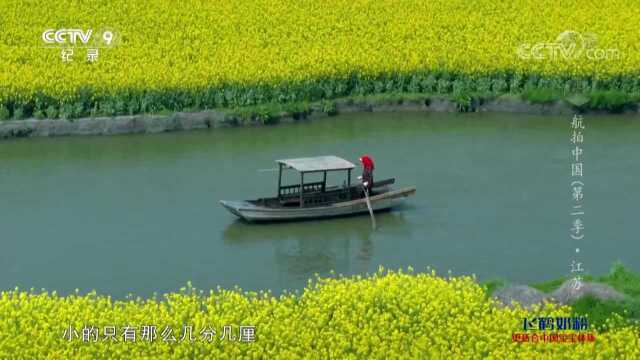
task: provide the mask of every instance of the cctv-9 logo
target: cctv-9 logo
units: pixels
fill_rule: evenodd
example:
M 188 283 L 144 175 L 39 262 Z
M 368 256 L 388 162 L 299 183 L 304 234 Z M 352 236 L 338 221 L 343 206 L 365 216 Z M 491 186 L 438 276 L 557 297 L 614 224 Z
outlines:
M 47 45 L 58 46 L 68 46 L 105 47 L 113 47 L 119 45 L 121 39 L 119 34 L 111 28 L 102 28 L 96 31 L 92 29 L 48 29 L 43 32 L 41 37 L 43 42 Z

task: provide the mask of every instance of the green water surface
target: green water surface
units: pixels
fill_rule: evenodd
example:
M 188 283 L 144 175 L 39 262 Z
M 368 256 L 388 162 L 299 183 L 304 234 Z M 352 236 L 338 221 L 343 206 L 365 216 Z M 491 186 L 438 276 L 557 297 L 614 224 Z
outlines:
M 232 287 L 237 285 L 246 290 L 269 289 L 301 289 L 315 273 L 362 274 L 375 271 L 380 264 L 390 269 L 411 266 L 420 272 L 430 266 L 441 273 L 476 274 L 481 280 L 498 277 L 521 283 L 547 280 L 568 274 L 571 260 L 581 261 L 587 271 L 597 275 L 606 271 L 615 260 L 621 260 L 632 269 L 640 270 L 640 245 L 636 228 L 640 196 L 635 185 L 640 176 L 640 122 L 636 116 L 585 116 L 583 221 L 585 238 L 580 241 L 569 239 L 572 218 L 570 116 L 538 116 L 515 114 L 364 113 L 294 124 L 153 135 L 24 139 L 0 142 L 0 290 L 16 287 L 55 290 L 64 294 L 79 288 L 83 293 L 92 289 L 119 297 L 130 293 L 143 296 L 177 290 L 190 280 L 198 288 Z M 376 160 L 376 178 L 396 177 L 398 186 L 416 185 L 417 193 L 399 210 L 377 215 L 378 229 L 373 232 L 368 215 L 330 220 L 262 225 L 242 223 L 221 207 L 217 201 L 269 196 L 275 193 L 277 182 L 275 171 L 258 171 L 275 167 L 274 159 L 333 154 L 355 161 L 365 152 Z

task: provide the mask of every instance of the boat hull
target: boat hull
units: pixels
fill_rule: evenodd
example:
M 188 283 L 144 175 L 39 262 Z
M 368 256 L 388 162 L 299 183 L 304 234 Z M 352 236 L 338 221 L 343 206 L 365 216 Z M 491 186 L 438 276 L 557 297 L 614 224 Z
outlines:
M 219 201 L 223 206 L 232 213 L 247 221 L 253 222 L 268 221 L 285 221 L 311 219 L 326 218 L 352 215 L 364 213 L 368 213 L 368 208 L 365 198 L 333 204 L 325 206 L 307 207 L 274 208 L 261 206 L 256 205 L 248 201 Z M 370 198 L 372 209 L 375 211 L 387 210 L 397 205 L 407 197 L 413 195 L 416 191 L 415 187 L 409 187 L 401 189 L 394 190 L 371 196 Z

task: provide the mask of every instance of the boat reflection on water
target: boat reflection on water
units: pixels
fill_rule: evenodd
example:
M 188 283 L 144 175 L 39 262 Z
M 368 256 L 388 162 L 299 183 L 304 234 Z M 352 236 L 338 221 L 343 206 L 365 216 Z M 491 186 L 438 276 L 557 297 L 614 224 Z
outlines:
M 279 288 L 283 289 L 302 288 L 308 279 L 313 278 L 315 274 L 326 276 L 333 270 L 336 274 L 351 275 L 375 271 L 379 264 L 372 264 L 371 260 L 375 254 L 375 243 L 382 241 L 393 241 L 399 237 L 408 235 L 407 223 L 402 212 L 387 212 L 376 213 L 377 229 L 373 231 L 369 217 L 358 216 L 325 220 L 268 224 L 264 225 L 247 223 L 239 220 L 232 223 L 224 230 L 223 236 L 225 245 L 250 249 L 272 249 L 274 254 L 272 258 L 264 258 L 264 266 L 274 266 L 277 268 Z

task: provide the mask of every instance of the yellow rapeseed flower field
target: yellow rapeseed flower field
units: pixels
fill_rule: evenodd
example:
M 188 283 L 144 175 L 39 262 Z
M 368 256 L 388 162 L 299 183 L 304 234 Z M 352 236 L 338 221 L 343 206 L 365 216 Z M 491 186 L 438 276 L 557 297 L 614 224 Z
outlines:
M 484 290 L 470 277 L 438 277 L 435 273 L 391 272 L 381 270 L 368 277 L 316 279 L 300 294 L 286 294 L 276 298 L 269 293 L 243 293 L 238 290 L 220 290 L 202 293 L 189 287 L 178 293 L 165 295 L 164 299 L 117 301 L 96 294 L 61 296 L 55 294 L 15 291 L 0 292 L 0 358 L 171 358 L 332 359 L 405 359 L 409 358 L 502 359 L 583 359 L 588 358 L 617 359 L 640 359 L 640 339 L 634 327 L 614 327 L 603 334 L 593 330 L 597 341 L 580 343 L 517 343 L 512 340 L 512 333 L 522 332 L 523 319 L 538 316 L 570 316 L 570 309 L 549 304 L 532 310 L 501 308 L 486 299 Z M 239 326 L 253 327 L 254 341 L 239 341 Z M 144 337 L 142 326 L 157 326 L 157 338 Z M 225 324 L 231 326 L 236 340 L 222 339 Z M 135 327 L 136 339 L 125 339 L 125 326 Z M 83 340 L 83 327 L 99 329 L 95 340 L 90 333 Z M 104 336 L 105 329 L 117 328 L 115 340 Z M 174 329 L 175 342 L 167 335 L 165 328 Z M 216 336 L 206 337 L 207 331 L 217 330 Z M 185 332 L 187 325 L 192 327 L 192 336 Z
M 465 74 L 472 77 L 500 73 L 597 78 L 624 77 L 637 89 L 640 58 L 637 24 L 640 20 L 640 7 L 631 0 L 601 1 L 502 1 L 484 0 L 470 2 L 461 0 L 414 1 L 378 0 L 286 1 L 260 0 L 246 1 L 158 0 L 152 1 L 130 0 L 82 1 L 3 0 L 0 4 L 0 103 L 11 107 L 23 104 L 28 113 L 41 106 L 33 97 L 37 94 L 53 97 L 47 101 L 57 106 L 74 100 L 81 89 L 90 89 L 94 97 L 120 96 L 128 101 L 128 94 L 154 90 L 172 94 L 199 94 L 208 88 L 218 88 L 228 84 L 255 87 L 253 102 L 278 99 L 276 94 L 261 95 L 261 86 L 304 83 L 316 79 L 337 79 L 339 83 L 328 94 L 340 93 L 348 76 L 355 73 L 365 80 L 384 73 L 409 74 L 429 72 Z M 44 47 L 42 33 L 48 29 L 93 29 L 96 35 L 103 29 L 113 30 L 119 45 L 101 49 L 96 63 L 86 61 L 86 48 L 75 48 L 72 62 L 62 63 L 61 49 Z M 143 100 L 136 99 L 135 111 L 144 111 Z M 174 100 L 162 100 L 171 108 Z M 231 94 L 223 93 L 221 97 L 232 98 Z

